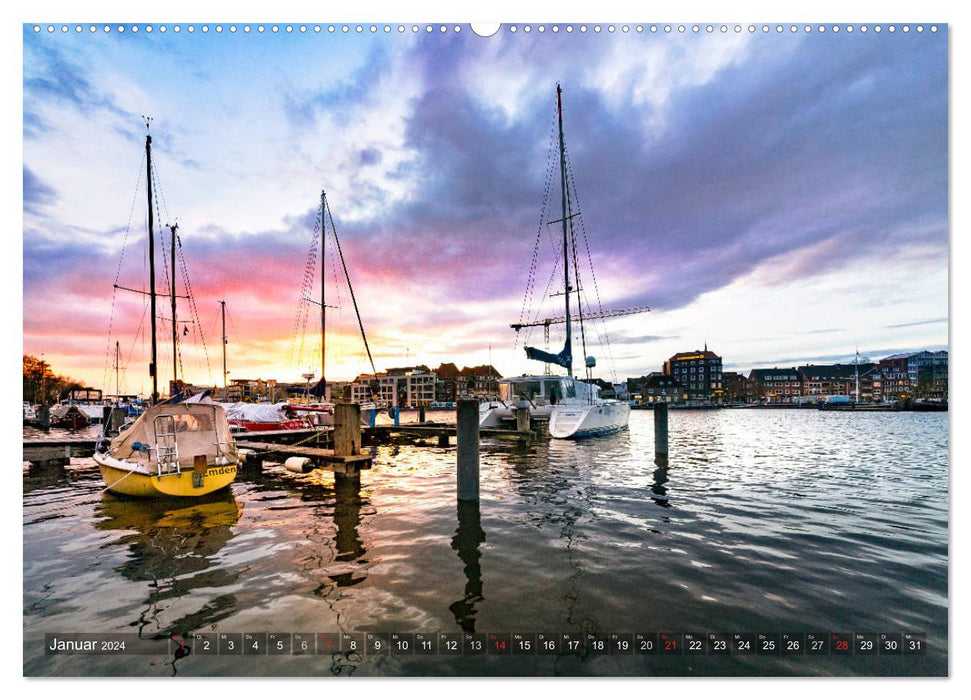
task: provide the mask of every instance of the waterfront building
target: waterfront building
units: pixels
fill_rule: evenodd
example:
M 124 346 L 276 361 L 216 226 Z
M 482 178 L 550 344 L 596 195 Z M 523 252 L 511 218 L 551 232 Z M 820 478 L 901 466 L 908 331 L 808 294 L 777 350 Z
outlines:
M 671 377 L 682 386 L 682 399 L 688 401 L 721 402 L 724 393 L 722 371 L 722 358 L 713 352 L 709 351 L 706 344 L 705 349 L 679 353 L 664 362 L 663 374 Z
M 673 377 L 660 372 L 653 372 L 640 383 L 638 390 L 643 404 L 650 404 L 660 402 L 671 403 L 680 402 L 684 395 L 684 386 Z
M 279 400 L 280 396 L 276 389 L 278 382 L 274 379 L 263 380 L 259 379 L 231 379 L 227 387 L 217 392 L 218 400 L 229 402 L 258 402 Z
M 864 384 L 871 384 L 868 380 L 868 373 L 875 367 L 874 363 L 860 363 L 859 365 L 851 364 L 807 365 L 797 367 L 802 380 L 802 396 L 806 397 L 813 401 L 824 401 L 826 396 L 850 396 L 856 399 L 856 388 L 858 375 L 860 383 L 860 401 L 865 401 Z
M 436 401 L 444 402 L 455 401 L 458 396 L 458 386 L 460 374 L 459 368 L 453 363 L 442 363 L 433 371 L 437 378 L 435 391 Z
M 436 375 L 426 366 L 421 365 L 412 367 L 391 368 L 376 375 L 370 374 L 359 375 L 351 384 L 351 401 L 358 403 L 368 402 L 374 400 L 402 408 L 415 408 L 428 405 L 435 400 Z
M 891 403 L 912 397 L 912 389 L 908 367 L 910 354 L 895 354 L 882 359 L 877 365 L 876 370 L 880 377 L 874 384 L 874 402 Z
M 752 399 L 757 402 L 772 403 L 793 403 L 794 399 L 802 396 L 802 382 L 799 372 L 794 368 L 780 368 L 776 367 L 771 369 L 752 369 L 748 378 Z
M 723 401 L 730 403 L 745 403 L 750 401 L 748 381 L 744 374 L 732 371 L 727 371 L 722 373 L 723 395 Z
M 946 399 L 948 395 L 948 350 L 932 351 L 925 350 L 908 356 L 908 372 L 914 392 L 915 398 L 933 398 Z
M 492 365 L 480 365 L 472 367 L 464 367 L 459 374 L 465 380 L 463 388 L 459 382 L 459 387 L 464 390 L 460 395 L 465 396 L 499 396 L 499 379 L 503 376 Z

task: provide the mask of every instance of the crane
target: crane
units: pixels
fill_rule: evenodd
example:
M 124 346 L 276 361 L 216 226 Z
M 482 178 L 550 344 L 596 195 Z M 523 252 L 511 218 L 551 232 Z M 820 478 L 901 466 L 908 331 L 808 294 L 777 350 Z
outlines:
M 587 314 L 582 316 L 583 319 L 604 319 L 638 314 L 648 312 L 652 309 L 645 307 L 635 307 L 603 311 Z M 526 323 L 520 323 L 510 324 L 510 327 L 518 332 L 523 328 L 544 326 L 544 341 L 548 350 L 549 345 L 549 329 L 552 324 L 558 324 L 567 322 L 565 317 L 554 317 L 538 321 Z M 550 373 L 549 364 L 547 362 L 544 374 L 549 375 Z

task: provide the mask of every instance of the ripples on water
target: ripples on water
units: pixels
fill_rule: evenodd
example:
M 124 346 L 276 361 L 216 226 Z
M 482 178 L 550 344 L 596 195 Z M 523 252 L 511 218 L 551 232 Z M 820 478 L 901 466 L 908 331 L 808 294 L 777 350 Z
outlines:
M 453 449 L 382 446 L 360 489 L 337 487 L 329 472 L 293 475 L 272 464 L 260 476 L 239 478 L 227 493 L 189 505 L 130 502 L 105 493 L 92 461 L 75 459 L 66 479 L 50 482 L 24 477 L 24 655 L 27 674 L 463 674 L 945 674 L 947 669 L 947 415 L 941 414 L 846 413 L 786 410 L 672 411 L 669 468 L 654 466 L 652 413 L 633 412 L 629 432 L 585 441 L 542 441 L 530 446 L 485 440 L 481 458 L 481 505 L 456 506 Z M 926 657 L 667 657 L 361 658 L 354 656 L 159 659 L 154 657 L 44 657 L 40 652 L 45 631 L 137 632 L 147 637 L 189 632 L 464 632 L 927 632 L 929 652 Z

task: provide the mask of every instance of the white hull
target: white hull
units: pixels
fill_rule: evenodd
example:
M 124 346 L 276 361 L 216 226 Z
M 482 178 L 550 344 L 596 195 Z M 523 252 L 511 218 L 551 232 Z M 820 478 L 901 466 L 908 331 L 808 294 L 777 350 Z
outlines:
M 580 404 L 562 403 L 552 407 L 549 423 L 549 434 L 555 438 L 577 438 L 604 435 L 628 428 L 630 407 L 626 402 L 605 400 L 592 404 Z
M 500 402 L 488 402 L 480 404 L 480 427 L 487 428 L 495 428 L 502 427 L 504 423 L 508 424 L 516 421 L 514 406 L 508 406 Z M 530 406 L 531 420 L 545 422 L 549 420 L 553 406 L 548 404 Z

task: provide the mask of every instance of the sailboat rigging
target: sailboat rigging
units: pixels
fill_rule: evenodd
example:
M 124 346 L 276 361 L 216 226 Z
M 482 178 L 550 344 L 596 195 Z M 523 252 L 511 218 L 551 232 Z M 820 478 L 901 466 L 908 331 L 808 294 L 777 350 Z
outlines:
M 155 285 L 154 206 L 151 154 L 152 135 L 147 134 L 145 143 L 147 170 L 149 292 L 151 336 L 151 357 L 149 372 L 152 378 L 151 407 L 111 440 L 107 433 L 99 440 L 94 456 L 108 490 L 125 495 L 139 497 L 196 497 L 208 494 L 228 486 L 236 476 L 238 456 L 224 409 L 211 402 L 158 403 L 157 293 Z M 175 273 L 176 225 L 172 225 L 172 268 L 171 273 L 173 348 L 173 390 L 177 385 L 178 360 Z
M 321 348 L 321 379 L 312 392 L 322 398 L 326 398 L 326 363 L 327 353 L 326 349 L 327 309 L 334 309 L 339 307 L 326 303 L 326 246 L 328 229 L 333 238 L 342 275 L 346 283 L 367 358 L 373 374 L 377 376 L 377 372 L 366 334 L 358 303 L 342 248 L 340 240 L 325 190 L 321 190 L 319 216 L 316 222 L 315 233 L 319 231 L 320 263 L 320 298 L 319 302 L 310 297 L 310 271 L 316 263 L 316 238 L 310 250 L 301 297 L 302 302 L 313 304 L 320 307 Z M 295 327 L 299 326 L 302 309 L 298 309 L 298 318 Z
M 626 402 L 600 397 L 600 386 L 592 381 L 592 370 L 596 365 L 595 357 L 586 355 L 585 319 L 605 319 L 650 311 L 648 307 L 584 313 L 578 298 L 582 289 L 579 280 L 579 267 L 573 220 L 581 214 L 572 210 L 563 125 L 562 88 L 557 84 L 557 121 L 561 217 L 547 224 L 560 223 L 562 238 L 559 248 L 562 256 L 563 278 L 564 315 L 533 322 L 522 322 L 511 325 L 517 332 L 523 328 L 542 326 L 548 344 L 550 324 L 565 324 L 565 339 L 563 348 L 558 353 L 525 345 L 526 358 L 547 363 L 547 372 L 543 375 L 530 375 L 503 378 L 499 383 L 501 400 L 482 404 L 480 412 L 480 426 L 494 426 L 514 419 L 515 404 L 528 405 L 533 419 L 549 421 L 550 436 L 560 438 L 581 437 L 611 433 L 627 428 L 630 408 Z M 574 377 L 574 322 L 578 323 L 584 359 L 585 382 Z M 550 364 L 566 369 L 566 375 L 551 375 L 548 368 Z M 571 302 L 574 293 L 578 300 L 575 320 Z

